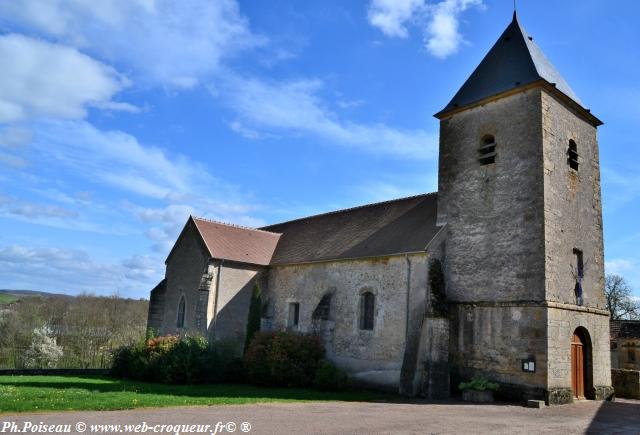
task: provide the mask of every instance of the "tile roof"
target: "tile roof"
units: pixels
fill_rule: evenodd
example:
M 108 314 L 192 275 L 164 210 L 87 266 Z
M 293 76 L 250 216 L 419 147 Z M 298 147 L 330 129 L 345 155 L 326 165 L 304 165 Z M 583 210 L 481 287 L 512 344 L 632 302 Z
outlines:
M 294 264 L 330 260 L 379 256 L 424 251 L 439 229 L 436 225 L 437 201 L 437 193 L 431 193 L 321 214 L 264 227 L 261 229 L 282 234 L 271 261 L 272 265 Z
M 527 33 L 521 25 L 514 12 L 513 20 L 478 66 L 449 103 L 437 116 L 495 95 L 542 80 L 555 86 L 555 88 L 586 110 L 583 104 L 566 81 L 546 57 L 540 48 Z
M 218 222 L 201 218 L 191 217 L 205 244 L 212 258 L 234 261 L 265 266 L 269 264 L 281 234 L 270 232 Z

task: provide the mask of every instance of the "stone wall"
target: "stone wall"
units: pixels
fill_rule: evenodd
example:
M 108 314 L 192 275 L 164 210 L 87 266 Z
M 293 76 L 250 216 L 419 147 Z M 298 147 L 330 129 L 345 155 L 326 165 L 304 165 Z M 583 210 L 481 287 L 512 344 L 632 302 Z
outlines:
M 177 315 L 180 298 L 184 296 L 186 301 L 185 320 L 184 327 L 180 331 L 191 331 L 204 332 L 197 323 L 197 307 L 200 296 L 199 290 L 202 277 L 207 271 L 208 261 L 208 255 L 202 243 L 199 234 L 190 221 L 181 234 L 167 262 L 166 273 L 166 289 L 164 314 L 159 334 L 169 334 L 179 332 L 177 326 Z
M 640 338 L 631 339 L 618 337 L 617 342 L 618 347 L 617 356 L 617 368 L 633 370 L 640 370 Z
M 568 306 L 563 308 L 549 308 L 548 313 L 548 326 L 549 370 L 548 387 L 550 391 L 566 389 L 571 389 L 571 341 L 574 331 L 580 327 L 585 328 L 589 336 L 591 352 L 587 352 L 587 366 L 585 370 L 590 378 L 585 386 L 587 398 L 596 398 L 598 389 L 607 388 L 611 386 L 609 327 L 609 321 L 607 313 L 574 306 Z
M 593 343 L 588 370 L 591 374 L 588 394 L 594 398 L 609 395 L 611 386 L 608 322 L 604 308 L 604 282 L 600 180 L 596 129 L 542 88 L 532 88 L 458 113 L 441 121 L 438 221 L 447 225 L 445 269 L 448 297 L 459 304 L 452 310 L 451 345 L 452 383 L 480 373 L 502 383 L 501 393 L 508 391 L 515 397 L 551 398 L 555 401 L 571 396 L 570 340 L 575 329 L 581 325 L 588 331 Z M 478 149 L 485 135 L 495 136 L 497 154 L 495 164 L 480 165 Z M 575 290 L 578 272 L 576 249 L 584 254 L 583 301 L 576 300 Z M 571 170 L 566 161 L 570 138 L 577 143 L 580 160 L 578 171 Z M 523 372 L 521 365 L 524 358 L 535 358 L 536 373 Z
M 210 258 L 202 243 L 197 231 L 190 222 L 181 234 L 167 262 L 166 277 L 166 289 L 164 293 L 164 306 L 158 334 L 167 334 L 182 332 L 196 332 L 214 340 L 232 341 L 237 343 L 240 350 L 244 344 L 249 306 L 255 277 L 266 268 L 247 264 L 225 261 Z M 182 295 L 186 299 L 185 322 L 184 328 L 178 329 L 176 325 L 178 305 Z M 156 308 L 161 304 L 151 304 Z
M 447 292 L 450 299 L 457 301 L 525 301 L 544 299 L 544 234 L 540 89 L 532 89 L 464 111 L 442 120 L 440 126 L 440 142 L 438 216 L 440 223 L 447 222 L 446 267 Z M 497 157 L 494 164 L 482 166 L 478 160 L 479 149 L 486 134 L 495 136 Z
M 575 288 L 577 271 L 575 249 L 582 250 L 584 259 L 583 306 L 605 309 L 604 288 L 604 263 L 599 161 L 596 128 L 576 115 L 544 90 L 541 95 L 543 116 L 544 178 L 545 252 L 546 300 L 576 305 Z M 579 155 L 579 168 L 576 172 L 567 165 L 567 151 L 570 139 L 576 142 Z
M 511 400 L 543 399 L 547 383 L 547 317 L 546 308 L 542 306 L 504 303 L 500 304 L 458 304 L 453 307 L 450 336 L 450 362 L 452 374 L 452 386 L 456 387 L 461 381 L 469 381 L 473 376 L 481 375 L 501 385 L 499 393 L 503 398 Z M 522 360 L 535 360 L 535 372 L 524 372 L 522 366 Z
M 239 263 L 215 261 L 212 265 L 212 289 L 210 297 L 209 330 L 209 337 L 214 340 L 234 341 L 240 346 L 244 345 L 248 315 L 251 297 L 257 275 L 265 268 Z
M 611 369 L 611 375 L 614 389 L 617 397 L 633 399 L 640 399 L 640 371 L 635 370 L 615 369 Z
M 291 329 L 288 325 L 290 303 L 300 303 L 299 325 L 295 329 L 301 332 L 313 332 L 316 325 L 311 316 L 324 295 L 332 294 L 331 337 L 326 337 L 327 354 L 335 363 L 350 372 L 355 382 L 398 392 L 403 363 L 410 364 L 411 358 L 405 363 L 405 349 L 407 333 L 418 335 L 424 314 L 427 289 L 428 255 L 424 253 L 381 258 L 338 261 L 274 267 L 270 269 L 264 300 L 267 305 L 265 312 L 269 318 L 262 322 L 277 330 Z M 368 291 L 375 295 L 374 330 L 360 329 L 361 295 Z M 407 379 L 413 379 L 413 374 L 406 373 Z
M 428 399 L 435 400 L 446 399 L 450 397 L 449 331 L 449 318 L 440 318 L 426 317 L 423 328 L 424 340 L 423 339 L 424 347 L 420 352 L 421 360 L 421 369 L 418 373 L 420 376 L 421 383 L 419 393 Z
M 599 159 L 596 128 L 543 89 L 541 93 L 544 164 L 545 272 L 545 299 L 556 307 L 549 310 L 549 374 L 548 387 L 549 391 L 571 389 L 571 365 L 570 344 L 573 333 L 579 326 L 587 330 L 591 343 L 587 358 L 587 378 L 586 393 L 588 398 L 596 398 L 611 388 L 610 368 L 611 362 L 608 314 L 605 309 L 604 286 L 604 263 Z M 579 166 L 577 172 L 567 164 L 567 153 L 570 139 L 576 142 L 579 159 Z M 577 249 L 583 253 L 582 302 L 576 298 L 576 283 L 578 279 Z
M 164 316 L 166 295 L 166 280 L 163 279 L 150 293 L 150 296 L 148 312 L 147 331 L 152 331 L 157 334 L 161 330 Z

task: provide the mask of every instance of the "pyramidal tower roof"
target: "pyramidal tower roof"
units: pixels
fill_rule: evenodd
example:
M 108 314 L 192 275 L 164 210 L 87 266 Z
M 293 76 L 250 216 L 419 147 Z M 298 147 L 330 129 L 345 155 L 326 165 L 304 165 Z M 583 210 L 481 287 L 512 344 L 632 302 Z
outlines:
M 512 21 L 485 57 L 449 103 L 437 116 L 480 101 L 489 97 L 543 80 L 570 99 L 584 110 L 589 112 L 565 80 L 547 58 L 539 47 L 527 33 L 520 23 L 516 13 L 514 12 Z

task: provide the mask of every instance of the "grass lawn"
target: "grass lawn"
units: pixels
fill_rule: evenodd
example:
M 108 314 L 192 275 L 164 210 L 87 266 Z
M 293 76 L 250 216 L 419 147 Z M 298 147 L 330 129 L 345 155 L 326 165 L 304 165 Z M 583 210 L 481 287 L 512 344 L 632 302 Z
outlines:
M 7 304 L 11 303 L 17 300 L 19 299 L 15 296 L 9 294 L 1 293 L 0 294 L 0 305 Z
M 0 376 L 0 413 L 19 412 L 74 410 L 105 410 L 128 409 L 142 407 L 154 407 L 198 405 L 249 404 L 256 403 L 332 400 L 343 401 L 397 401 L 399 397 L 375 392 L 351 392 L 330 393 L 311 390 L 271 388 L 264 388 L 241 384 L 195 385 L 166 385 L 127 381 L 103 377 L 81 376 Z

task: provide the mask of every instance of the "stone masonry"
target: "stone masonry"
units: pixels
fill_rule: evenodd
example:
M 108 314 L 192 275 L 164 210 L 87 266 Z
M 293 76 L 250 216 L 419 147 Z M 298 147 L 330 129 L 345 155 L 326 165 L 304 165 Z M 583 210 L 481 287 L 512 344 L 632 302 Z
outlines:
M 597 127 L 602 124 L 583 104 L 524 29 L 515 14 L 511 23 L 444 110 L 435 116 L 440 120 L 440 143 L 438 191 L 289 221 L 256 230 L 190 217 L 166 262 L 166 278 L 150 293 L 149 326 L 159 334 L 197 332 L 211 339 L 236 342 L 239 354 L 244 343 L 251 293 L 257 284 L 263 293 L 261 329 L 316 334 L 324 341 L 327 358 L 350 373 L 356 384 L 436 399 L 458 393 L 458 383 L 480 375 L 500 384 L 497 397 L 512 400 L 544 400 L 548 404 L 568 403 L 576 396 L 604 400 L 612 397 L 608 315 L 604 299 L 604 263 Z M 436 259 L 442 263 L 449 316 L 434 318 L 428 265 Z M 178 327 L 180 300 L 186 301 L 184 325 Z

